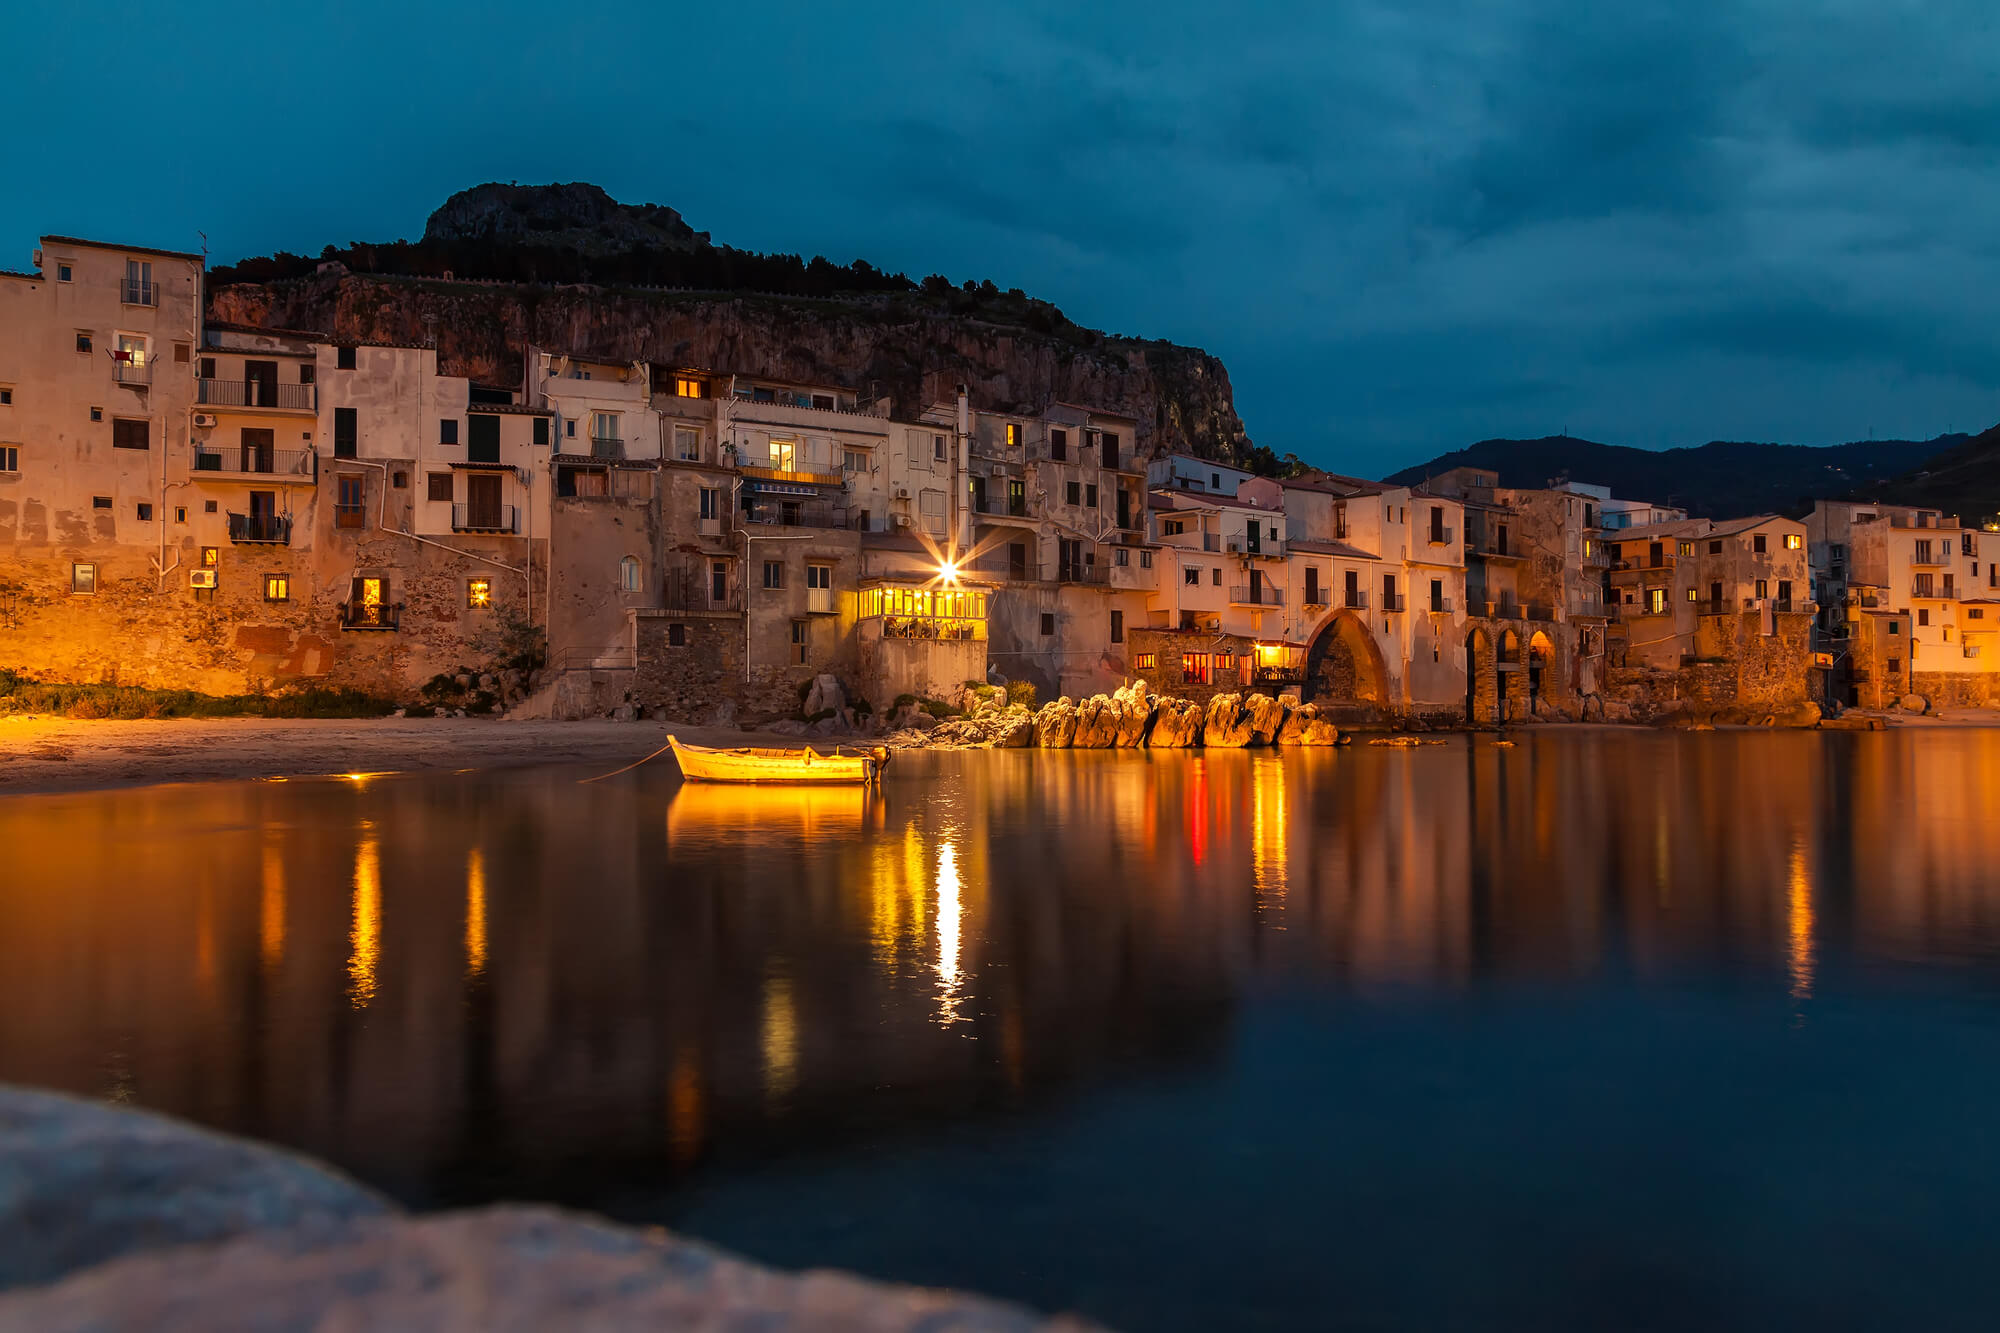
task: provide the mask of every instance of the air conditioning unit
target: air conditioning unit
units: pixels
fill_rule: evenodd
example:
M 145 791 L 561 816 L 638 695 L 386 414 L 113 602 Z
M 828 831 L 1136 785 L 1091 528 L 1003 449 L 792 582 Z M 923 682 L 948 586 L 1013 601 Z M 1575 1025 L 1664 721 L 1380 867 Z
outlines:
M 909 528 L 912 524 L 912 518 L 908 515 L 894 515 L 894 521 L 896 528 Z
M 32 256 L 32 266 L 39 270 L 44 264 L 43 250 L 39 249 L 34 249 Z
M 196 589 L 206 589 L 213 590 L 217 585 L 217 575 L 214 569 L 196 569 L 190 571 L 190 587 Z
M 901 500 L 907 500 L 911 498 L 909 487 L 900 485 L 894 488 L 894 498 Z
M 192 419 L 195 428 L 214 428 L 217 424 L 217 416 L 207 413 L 195 413 Z

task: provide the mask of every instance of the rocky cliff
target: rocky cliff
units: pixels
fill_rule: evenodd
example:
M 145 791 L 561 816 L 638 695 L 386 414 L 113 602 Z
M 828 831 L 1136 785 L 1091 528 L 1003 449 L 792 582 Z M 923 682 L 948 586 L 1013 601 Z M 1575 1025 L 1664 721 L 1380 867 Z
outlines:
M 442 370 L 497 387 L 519 387 L 529 345 L 618 361 L 636 360 L 854 387 L 866 398 L 889 397 L 896 415 L 909 417 L 964 382 L 978 407 L 1032 412 L 1057 399 L 1134 415 L 1142 451 L 1184 450 L 1232 462 L 1254 459 L 1223 365 L 1200 349 L 1102 334 L 1074 325 L 1050 304 L 985 283 L 954 286 L 939 276 L 917 283 L 866 265 L 751 254 L 713 245 L 669 208 L 621 205 L 593 186 L 488 186 L 462 192 L 433 214 L 422 241 L 330 248 L 317 261 L 284 254 L 217 269 L 208 298 L 212 320 L 319 332 L 340 339 L 417 343 L 436 336 Z

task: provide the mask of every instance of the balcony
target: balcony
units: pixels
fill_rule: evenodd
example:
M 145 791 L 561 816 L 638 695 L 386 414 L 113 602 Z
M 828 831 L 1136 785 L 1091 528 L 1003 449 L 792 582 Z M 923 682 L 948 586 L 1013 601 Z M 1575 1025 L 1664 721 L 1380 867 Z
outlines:
M 1934 551 L 1917 550 L 1911 557 L 1909 563 L 1916 567 L 1940 567 L 1951 563 L 1951 553 L 1948 547 Z
M 1365 610 L 1370 606 L 1368 591 L 1363 590 L 1349 590 L 1344 595 L 1342 604 L 1346 609 Z
M 1490 560 L 1521 560 L 1525 558 L 1525 553 L 1510 543 L 1504 545 L 1491 538 L 1476 537 L 1468 535 L 1464 548 L 1467 556 Z M 1619 567 L 1614 563 L 1613 568 Z
M 518 533 L 518 512 L 516 506 L 502 505 L 474 505 L 454 504 L 452 511 L 452 528 L 454 532 L 514 534 Z
M 126 387 L 141 388 L 149 388 L 153 382 L 153 364 L 149 361 L 113 360 L 113 378 L 115 382 Z
M 1386 612 L 1399 613 L 1406 610 L 1406 600 L 1403 594 L 1384 592 L 1382 610 Z
M 222 447 L 211 445 L 196 445 L 193 456 L 193 467 L 198 479 L 228 480 L 251 478 L 288 481 L 309 484 L 317 478 L 317 454 L 309 450 L 286 450 L 264 449 L 252 446 Z
M 721 596 L 716 596 L 711 576 L 700 575 L 676 577 L 670 572 L 664 587 L 662 597 L 662 610 L 683 612 L 739 612 L 742 608 L 741 590 L 725 587 Z
M 1235 585 L 1229 589 L 1229 601 L 1233 605 L 1279 607 L 1283 605 L 1283 590 L 1269 585 Z
M 336 503 L 334 507 L 335 515 L 335 527 L 343 529 L 357 529 L 365 527 L 365 508 L 363 504 Z
M 1447 596 L 1437 596 L 1431 598 L 1427 609 L 1433 614 L 1449 614 L 1453 611 L 1452 599 Z
M 1202 533 L 1202 551 L 1219 554 L 1222 548 L 1222 540 L 1219 534 L 1211 533 Z
M 1031 519 L 1026 496 L 1018 497 L 985 496 L 977 498 L 974 509 L 978 515 L 987 516 Z
M 1527 603 L 1524 608 L 1525 618 L 1530 621 L 1547 622 L 1553 622 L 1555 618 L 1554 609 L 1552 605 L 1537 603 Z
M 807 592 L 807 603 L 806 610 L 808 614 L 823 615 L 835 614 L 837 610 L 834 591 L 829 587 L 808 587 Z
M 1436 546 L 1448 546 L 1455 540 L 1456 530 L 1450 527 L 1439 526 L 1430 528 L 1427 533 L 1426 539 L 1429 545 Z
M 260 410 L 301 411 L 310 412 L 316 410 L 316 384 L 276 384 L 253 380 L 197 379 L 197 403 L 203 405 Z
M 232 543 L 288 545 L 292 519 L 288 516 L 269 514 L 242 514 L 231 512 L 227 514 L 229 538 Z
M 160 290 L 159 285 L 149 280 L 127 278 L 120 281 L 121 304 L 140 306 L 155 307 L 159 304 Z
M 842 486 L 846 482 L 843 473 L 825 473 L 809 471 L 780 469 L 756 465 L 742 465 L 737 469 L 743 476 L 777 482 L 808 485 L 829 486 Z
M 1033 558 L 1013 559 L 1005 552 L 983 554 L 961 564 L 961 570 L 984 579 L 1003 579 L 1014 582 L 1039 582 L 1043 580 L 1040 564 Z
M 752 501 L 753 507 L 742 512 L 743 522 L 765 526 L 815 528 L 839 528 L 845 526 L 844 510 L 823 502 L 780 500 L 758 497 Z
M 372 604 L 345 602 L 339 604 L 340 626 L 342 630 L 395 632 L 399 627 L 402 603 L 388 604 Z
M 625 457 L 625 443 L 622 438 L 593 436 L 590 440 L 590 457 L 597 460 L 612 461 L 623 461 Z
M 1953 586 L 1949 584 L 1937 585 L 1927 578 L 1913 579 L 1911 597 L 1916 600 L 1954 600 L 1956 595 Z
M 1093 562 L 1064 562 L 1059 564 L 1057 578 L 1058 583 L 1100 586 L 1108 583 L 1108 568 Z

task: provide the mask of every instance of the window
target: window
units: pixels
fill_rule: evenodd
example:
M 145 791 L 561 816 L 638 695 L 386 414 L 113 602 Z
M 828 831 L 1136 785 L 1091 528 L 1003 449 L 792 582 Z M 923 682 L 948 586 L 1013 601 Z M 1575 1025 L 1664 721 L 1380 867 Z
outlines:
M 798 444 L 793 441 L 772 438 L 768 444 L 770 468 L 778 471 L 789 472 L 797 470 Z
M 149 447 L 149 422 L 142 419 L 114 418 L 113 423 L 113 447 L 143 450 Z
M 107 496 L 93 496 L 92 504 L 94 509 L 103 509 L 108 510 L 113 507 L 111 497 Z
M 1123 547 L 1119 547 L 1114 549 L 1114 562 L 1117 567 L 1128 567 L 1130 554 L 1129 550 Z
M 547 447 L 550 441 L 549 428 L 549 418 L 538 416 L 533 419 L 532 436 L 533 445 L 539 447 Z
M 870 458 L 866 452 L 854 450 L 843 450 L 843 470 L 847 472 L 868 472 L 870 468 Z
M 0 473 L 13 473 L 18 472 L 18 446 L 0 446 Z
M 1768 581 L 1764 579 L 1757 579 L 1755 582 L 1755 597 L 1760 600 L 1764 599 L 1767 595 L 1768 587 Z
M 13 390 L 10 388 L 0 388 L 0 406 L 11 405 L 13 401 Z
M 336 526 L 344 528 L 362 528 L 364 523 L 365 478 L 358 475 L 343 475 L 336 478 Z
M 1210 679 L 1209 659 L 1207 654 L 1199 653 L 1183 653 L 1181 673 L 1184 683 L 1207 685 Z
M 1052 428 L 1049 433 L 1050 445 L 1050 456 L 1053 461 L 1067 461 L 1067 433 L 1066 429 Z M 1010 443 L 1018 442 L 1017 428 L 1010 426 Z
M 450 472 L 438 472 L 427 475 L 427 499 L 432 502 L 451 503 L 454 497 L 454 478 Z
M 674 379 L 673 389 L 675 396 L 689 398 L 706 398 L 706 382 L 694 376 L 677 375 Z
M 1235 654 L 1231 651 L 1222 651 L 1214 654 L 1212 661 L 1213 670 L 1218 673 L 1234 670 L 1236 665 Z
M 1692 541 L 1679 541 L 1677 552 L 1679 556 L 1686 557 L 1691 557 L 1695 555 L 1695 543 Z
M 1140 567 L 1143 569 L 1151 569 L 1153 566 L 1153 552 L 1141 550 L 1140 555 Z
M 90 420 L 93 422 L 101 422 L 104 420 L 103 409 L 98 406 L 93 406 L 89 409 L 90 413 Z
M 264 581 L 264 601 L 269 602 L 289 602 L 289 575 L 281 573 L 266 574 Z
M 1085 489 L 1085 507 L 1095 508 L 1099 507 L 1098 488 L 1097 484 L 1086 484 Z
M 63 283 L 70 283 L 73 279 L 72 265 L 60 262 L 57 266 L 57 281 Z
M 316 368 L 312 363 L 308 362 L 299 365 L 299 383 L 306 385 L 315 383 Z M 179 354 L 182 350 L 181 345 L 176 345 L 177 361 L 185 361 L 186 357 Z
M 204 512 L 208 514 L 213 514 L 218 512 L 218 508 L 217 501 L 211 499 L 204 502 Z
M 573 420 L 568 420 L 564 422 L 565 429 L 564 434 L 566 438 L 574 438 L 576 433 L 576 422 Z
M 807 564 L 807 589 L 831 590 L 832 566 L 825 564 Z
M 1148 671 L 1155 670 L 1157 659 L 1155 653 L 1140 653 L 1133 656 L 1133 670 L 1138 671 Z
M 1719 555 L 1722 551 L 1722 543 L 1719 541 L 1710 541 L 1708 548 L 1709 555 Z
M 702 487 L 699 491 L 699 517 L 703 520 L 715 520 L 720 518 L 720 497 L 718 488 Z
M 594 412 L 591 418 L 591 436 L 594 440 L 615 441 L 620 439 L 620 415 L 615 413 Z
M 1689 586 L 1687 590 L 1686 600 L 1692 603 L 1699 600 L 1699 594 L 1697 589 L 1693 586 Z
M 1967 608 L 1967 618 L 1973 620 L 1980 620 L 1984 618 L 1983 608 L 1975 608 Z
M 676 426 L 674 430 L 675 456 L 680 461 L 699 461 L 701 454 L 702 435 L 698 428 L 685 426 Z
M 1019 423 L 1009 422 L 1004 425 L 1005 439 L 1005 448 L 1019 448 L 1022 443 L 1022 428 Z M 1060 433 L 1052 432 L 1052 436 Z
M 1891 635 L 1898 635 L 1900 632 L 1899 622 L 1892 620 L 1888 622 L 1887 631 Z
M 175 509 L 175 515 L 174 520 L 176 524 L 185 524 L 187 521 L 187 509 L 183 506 L 177 506 Z
M 727 603 L 727 586 L 728 564 L 720 559 L 710 563 L 710 596 L 712 604 L 721 605 Z
M 142 522 L 150 522 L 153 518 L 153 504 L 144 502 L 140 502 L 135 505 L 137 519 Z
M 1057 619 L 1053 613 L 1043 612 L 1040 616 L 1040 632 L 1043 637 L 1054 636 Z
M 93 342 L 92 333 L 85 331 L 77 331 L 75 338 L 75 350 L 81 354 L 90 354 L 93 349 Z
M 1199 587 L 1201 579 L 1201 568 L 1196 566 L 1189 566 L 1184 568 L 1184 585 Z
M 832 566 L 827 564 L 808 564 L 806 569 L 807 603 L 807 612 L 827 614 L 835 611 L 832 588 Z
M 94 594 L 97 590 L 97 565 L 90 563 L 73 563 L 71 590 L 73 594 Z
M 1211 489 L 1215 491 L 1220 491 L 1221 487 L 1221 481 L 1219 473 L 1211 473 Z
M 782 562 L 766 560 L 763 564 L 763 588 L 768 589 L 781 589 L 784 585 L 783 575 L 785 570 Z
M 1124 637 L 1123 610 L 1113 609 L 1110 613 L 1110 642 L 1115 643 L 1123 643 Z
M 492 587 L 490 578 L 471 578 L 467 582 L 467 605 L 469 609 L 485 608 L 491 606 Z
M 349 346 L 343 346 L 336 349 L 336 368 L 350 370 L 356 368 L 356 348 Z
M 642 581 L 640 565 L 637 559 L 629 555 L 621 559 L 619 567 L 621 590 L 625 592 L 639 592 L 642 588 Z
M 357 409 L 350 407 L 337 407 L 334 411 L 334 455 L 338 458 L 352 458 L 357 456 L 358 428 Z
M 1784 548 L 1788 550 L 1797 550 L 1802 548 L 1802 538 L 1800 534 L 1787 533 L 1784 538 Z
M 686 624 L 677 622 L 668 625 L 668 645 L 672 647 L 684 647 L 686 643 Z
M 938 461 L 943 461 L 947 459 L 946 437 L 940 434 L 933 437 L 933 458 Z
M 1930 623 L 1930 611 L 1927 609 L 1919 609 L 1916 613 L 1916 624 L 1921 627 L 1928 627 Z
M 1211 570 L 1213 586 L 1220 587 L 1222 583 L 1222 577 L 1223 571 L 1222 567 L 1218 566 Z
M 928 489 L 921 492 L 920 499 L 921 516 L 924 529 L 935 537 L 943 537 L 946 531 L 945 492 L 941 490 Z
M 397 489 L 407 489 L 409 484 L 408 473 L 399 469 L 391 474 L 392 488 Z
M 459 441 L 458 429 L 459 425 L 458 419 L 441 419 L 439 425 L 439 441 L 440 445 L 455 446 Z
M 1650 614 L 1664 614 L 1666 610 L 1666 590 L 1662 588 L 1647 589 L 1647 609 Z
M 1761 554 L 1767 552 L 1767 539 L 1766 534 L 1759 533 L 1753 535 L 1753 552 Z
M 1162 519 L 1162 534 L 1167 536 L 1182 535 L 1185 531 L 1185 521 L 1178 519 Z
M 809 664 L 809 649 L 810 621 L 794 620 L 791 626 L 791 641 L 794 647 L 796 663 L 800 665 Z
M 1081 498 L 1081 484 L 1076 481 L 1068 481 L 1065 487 L 1065 502 L 1071 506 L 1079 505 Z

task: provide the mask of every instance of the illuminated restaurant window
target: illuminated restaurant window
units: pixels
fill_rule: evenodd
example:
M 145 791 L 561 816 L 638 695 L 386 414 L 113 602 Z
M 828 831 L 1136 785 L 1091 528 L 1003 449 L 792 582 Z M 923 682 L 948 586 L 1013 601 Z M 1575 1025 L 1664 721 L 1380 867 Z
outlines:
M 1209 659 L 1207 654 L 1197 653 L 1184 653 L 1182 663 L 1182 677 L 1184 682 L 1194 684 L 1209 684 Z
M 487 578 L 474 578 L 467 581 L 467 604 L 469 608 L 483 608 L 491 605 L 491 581 Z
M 265 575 L 264 584 L 264 601 L 269 602 L 289 602 L 289 576 L 278 572 Z
M 73 594 L 94 594 L 97 589 L 97 565 L 88 563 L 72 563 L 72 573 L 71 590 Z
M 1135 671 L 1148 671 L 1156 669 L 1156 653 L 1141 653 L 1134 656 L 1133 663 Z

